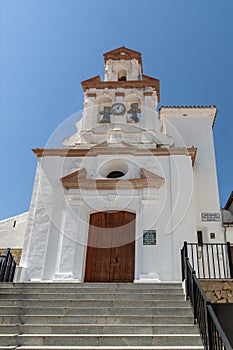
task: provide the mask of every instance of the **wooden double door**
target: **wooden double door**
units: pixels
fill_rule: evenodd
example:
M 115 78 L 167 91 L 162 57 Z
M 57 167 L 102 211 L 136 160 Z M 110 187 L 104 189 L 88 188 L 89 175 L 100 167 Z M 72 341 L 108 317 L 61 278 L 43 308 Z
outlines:
M 86 259 L 85 282 L 133 282 L 134 278 L 135 254 L 135 219 L 136 215 L 132 213 L 124 211 L 109 211 L 105 212 L 99 212 L 95 213 L 90 216 L 89 231 L 87 253 Z

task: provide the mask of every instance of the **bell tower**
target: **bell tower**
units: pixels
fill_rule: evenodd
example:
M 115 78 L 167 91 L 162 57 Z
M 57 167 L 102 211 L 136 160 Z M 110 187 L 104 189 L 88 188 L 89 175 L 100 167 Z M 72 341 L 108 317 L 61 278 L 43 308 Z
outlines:
M 105 72 L 105 81 L 136 81 L 141 80 L 142 76 L 142 64 L 141 53 L 133 50 L 128 49 L 123 46 L 123 47 L 117 49 L 104 54 Z
M 112 143 L 125 141 L 136 145 L 140 142 L 151 147 L 169 147 L 173 142 L 171 138 L 162 132 L 162 124 L 159 119 L 159 116 L 156 110 L 160 99 L 160 87 L 159 80 L 149 76 L 142 74 L 142 53 L 123 47 L 104 53 L 104 66 L 105 72 L 103 82 L 99 75 L 82 82 L 82 86 L 84 91 L 84 108 L 82 121 L 77 125 L 78 131 L 76 134 L 64 140 L 63 145 L 67 147 L 74 147 L 83 144 L 92 146 L 105 141 Z

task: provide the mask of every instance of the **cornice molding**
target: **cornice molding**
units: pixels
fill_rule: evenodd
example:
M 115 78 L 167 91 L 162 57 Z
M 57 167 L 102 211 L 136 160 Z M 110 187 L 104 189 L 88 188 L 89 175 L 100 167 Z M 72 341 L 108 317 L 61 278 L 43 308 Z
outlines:
M 48 149 L 38 148 L 32 150 L 38 158 L 51 156 L 70 157 L 93 157 L 99 155 L 121 155 L 123 154 L 139 156 L 146 156 L 144 157 L 153 156 L 157 157 L 160 156 L 170 156 L 181 155 L 190 156 L 192 160 L 192 164 L 194 167 L 195 157 L 196 159 L 197 148 L 193 147 L 187 148 L 163 148 L 147 149 L 131 147 L 97 147 L 97 146 L 90 149 L 76 149 L 70 148 L 64 149 Z
M 82 87 L 85 93 L 88 89 L 94 88 L 97 89 L 110 89 L 125 88 L 123 89 L 139 88 L 141 89 L 150 87 L 154 89 L 157 93 L 158 97 L 158 103 L 160 100 L 160 82 L 159 80 L 152 77 L 146 75 L 142 75 L 142 80 L 118 81 L 101 81 L 100 76 L 97 76 L 87 80 L 81 82 Z

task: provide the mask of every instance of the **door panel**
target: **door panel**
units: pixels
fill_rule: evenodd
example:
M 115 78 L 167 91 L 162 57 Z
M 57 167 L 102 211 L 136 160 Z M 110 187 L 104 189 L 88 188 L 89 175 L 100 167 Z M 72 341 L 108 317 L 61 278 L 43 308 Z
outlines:
M 90 220 L 88 243 L 87 251 L 85 281 L 90 282 L 114 282 L 133 281 L 134 277 L 135 247 L 135 214 L 127 212 L 120 211 L 116 212 L 99 212 L 91 215 Z

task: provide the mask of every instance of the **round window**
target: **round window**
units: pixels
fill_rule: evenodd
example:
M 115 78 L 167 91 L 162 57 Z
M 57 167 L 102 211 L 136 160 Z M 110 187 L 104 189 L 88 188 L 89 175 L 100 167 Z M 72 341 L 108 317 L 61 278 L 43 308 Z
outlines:
M 99 171 L 100 176 L 107 178 L 119 178 L 125 176 L 128 172 L 129 169 L 127 163 L 126 164 L 125 160 L 119 159 L 112 159 L 103 164 L 100 168 Z
M 118 170 L 113 170 L 115 171 L 111 171 L 107 176 L 107 178 L 119 178 L 125 175 L 124 173 Z

